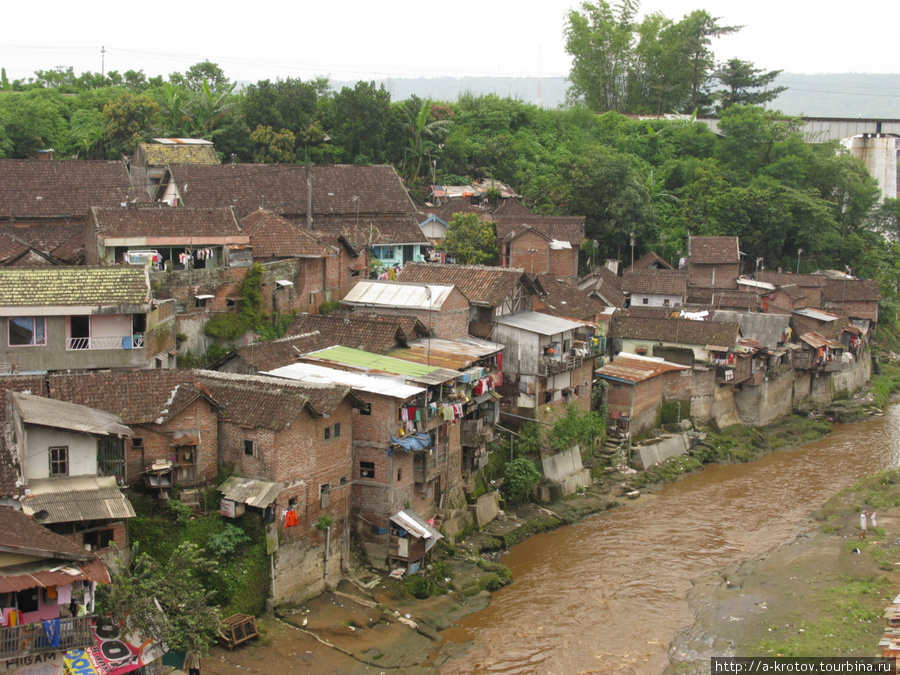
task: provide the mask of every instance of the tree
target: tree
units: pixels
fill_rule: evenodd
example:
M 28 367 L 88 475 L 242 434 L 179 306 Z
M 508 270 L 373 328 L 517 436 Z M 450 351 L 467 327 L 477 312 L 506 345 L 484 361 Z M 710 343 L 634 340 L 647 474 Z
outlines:
M 787 90 L 786 86 L 768 87 L 783 70 L 766 71 L 754 67 L 753 63 L 734 58 L 720 64 L 713 73 L 714 78 L 720 81 L 724 88 L 715 93 L 720 109 L 729 107 L 733 105 L 762 105 L 776 99 L 780 93 Z M 762 89 L 764 91 L 752 91 Z
M 285 129 L 275 132 L 272 127 L 259 125 L 250 135 L 249 139 L 257 147 L 252 157 L 256 163 L 293 163 L 295 159 L 294 147 L 296 142 L 294 135 L 289 130 Z
M 134 94 L 123 90 L 118 97 L 106 103 L 103 109 L 103 115 L 106 121 L 106 137 L 108 154 L 113 157 L 119 154 L 131 154 L 139 143 L 150 138 L 159 125 L 160 105 L 145 94 Z
M 293 150 L 296 155 L 306 162 L 319 157 L 313 157 L 313 149 L 324 141 L 325 136 L 319 116 L 319 99 L 324 96 L 328 86 L 328 79 L 322 78 L 306 82 L 299 79 L 288 78 L 274 81 L 263 80 L 247 87 L 241 99 L 240 108 L 249 129 L 255 129 L 260 126 L 289 131 L 293 134 L 295 143 Z
M 687 58 L 689 72 L 690 102 L 688 111 L 704 112 L 708 110 L 712 102 L 708 87 L 714 65 L 714 56 L 710 47 L 712 39 L 737 32 L 741 26 L 723 26 L 719 24 L 720 18 L 713 17 L 703 10 L 696 10 L 686 17 L 678 24 L 682 47 Z
M 429 121 L 431 107 L 429 101 L 423 101 L 417 110 L 415 106 L 418 100 L 414 98 L 406 102 L 403 108 L 405 119 L 407 145 L 403 162 L 405 176 L 411 180 L 421 177 L 422 163 L 426 155 L 429 159 L 439 154 L 441 142 L 449 135 L 452 122 L 448 119 Z
M 6 147 L 7 156 L 13 158 L 31 158 L 38 150 L 53 148 L 61 152 L 66 150 L 68 104 L 57 90 L 36 89 L 32 91 L 7 93 L 0 97 L 0 120 L 4 120 L 3 125 L 3 134 L 6 138 L 0 138 L 0 146 Z
M 476 265 L 491 264 L 496 261 L 498 250 L 495 223 L 480 220 L 477 214 L 471 213 L 457 213 L 451 217 L 443 240 L 437 245 L 437 249 L 454 255 L 458 264 L 469 264 Z
M 359 164 L 379 163 L 387 161 L 386 133 L 390 116 L 390 94 L 383 84 L 377 87 L 374 82 L 365 82 L 359 81 L 354 88 L 345 87 L 334 96 L 329 112 L 330 132 L 340 161 Z
M 620 4 L 614 7 L 604 0 L 598 0 L 596 4 L 582 3 L 581 11 L 570 10 L 565 28 L 566 50 L 572 57 L 573 61 L 569 77 L 571 84 L 569 92 L 572 99 L 582 101 L 594 111 L 624 110 L 626 101 L 627 78 L 632 58 L 633 22 L 639 6 L 636 0 L 622 0 Z
M 205 656 L 214 641 L 220 618 L 218 609 L 211 604 L 212 594 L 203 587 L 203 578 L 216 573 L 216 563 L 203 557 L 195 544 L 183 543 L 177 547 L 168 561 L 163 564 L 140 552 L 136 543 L 132 548 L 129 565 L 120 560 L 119 571 L 112 573 L 112 584 L 101 586 L 98 598 L 100 612 L 109 615 L 123 626 L 126 633 L 135 631 L 145 638 L 165 643 L 169 649 L 180 651 L 194 650 Z
M 533 489 L 540 481 L 541 474 L 530 459 L 518 458 L 508 462 L 505 466 L 504 475 L 503 492 L 510 504 L 516 504 L 527 500 Z

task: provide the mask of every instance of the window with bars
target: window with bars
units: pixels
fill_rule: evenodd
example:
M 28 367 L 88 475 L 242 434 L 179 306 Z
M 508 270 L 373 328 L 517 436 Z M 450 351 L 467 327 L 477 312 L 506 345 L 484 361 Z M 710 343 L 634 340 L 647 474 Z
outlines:
M 51 477 L 56 476 L 67 476 L 69 471 L 68 450 L 68 446 L 55 446 L 49 448 L 49 474 Z

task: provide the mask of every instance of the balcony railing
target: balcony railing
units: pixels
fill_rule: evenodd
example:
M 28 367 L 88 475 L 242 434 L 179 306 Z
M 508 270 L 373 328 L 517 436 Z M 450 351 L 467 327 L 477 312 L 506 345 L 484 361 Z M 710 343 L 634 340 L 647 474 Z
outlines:
M 76 337 L 67 339 L 66 350 L 104 350 L 123 349 L 142 348 L 144 345 L 144 334 L 135 334 L 135 335 L 116 337 Z
M 35 654 L 64 651 L 91 646 L 95 643 L 91 625 L 92 616 L 59 618 L 59 644 L 52 646 L 43 622 L 0 628 L 0 660 L 12 659 Z
M 556 357 L 542 356 L 538 365 L 539 375 L 544 377 L 580 367 L 583 364 L 585 356 L 579 354 L 574 355 L 567 355 Z
M 416 483 L 428 483 L 439 474 L 446 464 L 447 460 L 447 452 L 446 450 L 428 455 L 424 453 L 415 453 L 414 457 L 413 472 L 413 478 Z

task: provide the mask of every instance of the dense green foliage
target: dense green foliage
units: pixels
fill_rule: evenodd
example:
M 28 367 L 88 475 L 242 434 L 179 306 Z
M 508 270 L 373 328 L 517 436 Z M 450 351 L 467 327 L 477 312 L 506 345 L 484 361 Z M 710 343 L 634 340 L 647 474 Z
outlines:
M 542 476 L 532 461 L 524 458 L 513 459 L 505 465 L 503 491 L 508 502 L 512 504 L 520 503 L 527 500 L 531 494 L 532 489 L 537 485 Z
M 428 198 L 427 183 L 458 184 L 488 176 L 511 184 L 535 213 L 586 216 L 585 266 L 610 257 L 625 259 L 655 250 L 672 264 L 686 252 L 688 235 L 738 235 L 747 261 L 759 259 L 763 268 L 807 271 L 848 266 L 859 276 L 879 279 L 887 313 L 899 311 L 897 247 L 885 234 L 897 237 L 899 208 L 893 199 L 879 206 L 876 186 L 861 164 L 835 144 L 806 144 L 795 120 L 745 103 L 757 100 L 755 87 L 771 75 L 735 59 L 717 65 L 710 46 L 711 38 L 732 30 L 700 10 L 674 22 L 658 14 L 635 23 L 636 5 L 630 0 L 613 9 L 602 3 L 571 13 L 570 39 L 580 26 L 603 35 L 585 37 L 589 44 L 601 38 L 625 53 L 611 77 L 619 90 L 603 95 L 626 101 L 622 106 L 595 102 L 592 83 L 576 98 L 589 104 L 548 111 L 513 99 L 463 94 L 455 102 L 391 101 L 389 91 L 367 82 L 333 92 L 327 80 L 262 80 L 238 92 L 218 66 L 205 61 L 164 81 L 135 72 L 106 75 L 42 72 L 30 81 L 6 82 L 0 92 L 0 156 L 23 157 L 52 146 L 61 157 L 116 158 L 131 152 L 138 141 L 160 135 L 211 138 L 223 159 L 239 162 L 391 162 L 421 198 Z M 692 119 L 644 121 L 595 110 L 626 109 L 635 112 L 704 109 L 717 101 L 729 104 L 721 113 L 720 136 Z M 236 324 L 211 327 L 223 340 L 261 322 L 258 317 L 244 317 Z M 596 58 L 587 70 L 598 77 Z
M 498 252 L 496 232 L 494 223 L 481 220 L 476 213 L 457 213 L 452 216 L 448 223 L 447 229 L 443 240 L 439 242 L 437 249 L 453 254 L 458 264 L 487 265 L 495 264 Z

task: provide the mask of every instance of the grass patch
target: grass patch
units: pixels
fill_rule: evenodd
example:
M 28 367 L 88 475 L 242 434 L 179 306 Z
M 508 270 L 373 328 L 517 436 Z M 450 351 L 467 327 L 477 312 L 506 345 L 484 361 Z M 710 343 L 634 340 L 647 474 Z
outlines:
M 779 655 L 789 657 L 812 656 L 870 655 L 882 632 L 883 624 L 884 597 L 892 592 L 892 585 L 888 576 L 872 576 L 856 579 L 843 578 L 838 585 L 818 593 L 815 599 L 821 608 L 814 620 L 797 618 L 788 626 L 770 626 L 774 636 L 752 646 L 748 655 L 763 656 Z M 789 631 L 789 635 L 778 635 Z

